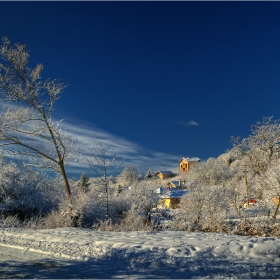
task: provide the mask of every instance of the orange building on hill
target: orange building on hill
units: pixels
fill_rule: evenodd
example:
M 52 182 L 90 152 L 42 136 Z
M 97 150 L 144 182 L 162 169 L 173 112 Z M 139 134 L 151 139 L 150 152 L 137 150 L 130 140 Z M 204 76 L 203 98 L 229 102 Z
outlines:
M 185 157 L 187 158 L 182 158 L 179 163 L 179 173 L 182 172 L 188 172 L 190 167 L 194 164 L 198 163 L 199 161 L 200 163 L 200 159 L 198 158 L 193 158 Z

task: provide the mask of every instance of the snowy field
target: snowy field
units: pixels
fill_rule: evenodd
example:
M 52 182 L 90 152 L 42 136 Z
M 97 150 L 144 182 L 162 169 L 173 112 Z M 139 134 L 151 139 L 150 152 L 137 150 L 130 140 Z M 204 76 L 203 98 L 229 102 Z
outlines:
M 280 278 L 280 239 L 261 237 L 249 237 L 211 233 L 200 233 L 171 231 L 161 232 L 103 232 L 86 229 L 68 228 L 42 230 L 0 229 L 0 278 L 131 278 Z M 3 254 L 9 250 L 16 252 L 10 255 L 10 260 Z M 37 253 L 39 261 L 32 260 Z M 19 259 L 21 253 L 21 261 L 17 261 L 12 258 Z

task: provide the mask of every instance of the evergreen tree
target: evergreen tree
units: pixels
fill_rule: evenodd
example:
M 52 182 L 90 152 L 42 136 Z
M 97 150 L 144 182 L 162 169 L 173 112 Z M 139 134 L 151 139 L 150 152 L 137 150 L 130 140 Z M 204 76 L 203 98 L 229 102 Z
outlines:
M 80 178 L 80 182 L 79 180 L 78 185 L 80 187 L 82 191 L 87 192 L 88 190 L 89 184 L 90 186 L 89 179 L 85 173 L 83 173 Z
M 145 177 L 145 178 L 150 179 L 154 178 L 153 177 L 153 174 L 151 170 L 149 169 L 146 174 Z
M 118 187 L 117 193 L 120 194 L 123 190 L 122 186 L 120 184 Z

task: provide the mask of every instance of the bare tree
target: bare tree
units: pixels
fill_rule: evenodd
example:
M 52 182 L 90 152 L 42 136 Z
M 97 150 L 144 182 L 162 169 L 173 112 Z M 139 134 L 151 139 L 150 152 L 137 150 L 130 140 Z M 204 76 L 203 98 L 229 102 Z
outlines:
M 54 123 L 51 119 L 55 103 L 59 98 L 65 86 L 60 80 L 42 79 L 41 75 L 43 68 L 43 64 L 37 64 L 33 69 L 29 68 L 29 54 L 24 44 L 16 43 L 13 46 L 7 37 L 3 37 L 0 49 L 0 94 L 2 103 L 6 104 L 6 108 L 3 108 L 0 117 L 0 136 L 1 146 L 12 145 L 17 146 L 17 151 L 25 155 L 30 165 L 40 168 L 47 168 L 60 173 L 63 179 L 66 193 L 69 204 L 72 205 L 72 200 L 70 187 L 65 168 L 66 161 L 71 155 L 71 147 L 73 147 L 74 139 L 64 134 L 59 127 L 60 122 Z
M 117 156 L 114 154 L 109 154 L 110 146 L 106 146 L 101 142 L 97 143 L 99 144 L 94 145 L 92 153 L 91 158 L 88 159 L 88 164 L 100 179 L 100 184 L 105 196 L 106 210 L 106 221 L 110 220 L 109 219 L 109 186 L 113 179 L 116 173 L 123 162 L 123 160 L 117 160 Z

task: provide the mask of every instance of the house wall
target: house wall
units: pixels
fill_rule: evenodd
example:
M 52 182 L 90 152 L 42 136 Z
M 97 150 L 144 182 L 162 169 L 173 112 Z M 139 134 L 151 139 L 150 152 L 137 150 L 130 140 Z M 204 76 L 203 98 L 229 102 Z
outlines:
M 187 161 L 183 159 L 179 164 L 179 171 L 182 172 L 187 172 L 189 170 L 189 166 Z
M 163 179 L 163 174 L 161 173 L 157 173 L 157 177 L 161 179 Z
M 158 173 L 157 175 L 160 179 L 164 180 L 163 179 L 171 178 L 174 176 L 171 174 L 166 174 Z
M 161 174 L 163 175 L 163 179 L 172 178 L 174 176 L 171 174 Z
M 171 202 L 170 198 L 166 198 L 164 199 L 163 200 L 163 205 L 167 208 L 171 208 Z
M 178 198 L 164 198 L 163 201 L 163 205 L 167 208 L 172 209 L 179 208 L 180 199 Z

